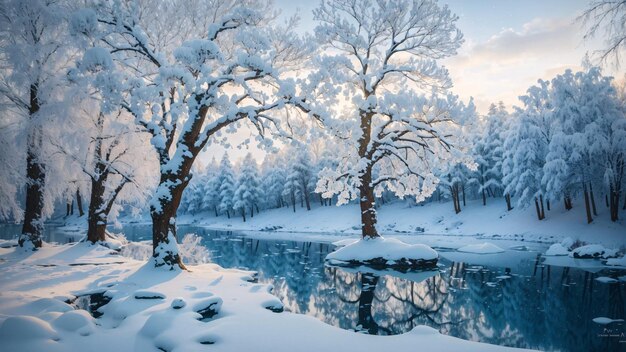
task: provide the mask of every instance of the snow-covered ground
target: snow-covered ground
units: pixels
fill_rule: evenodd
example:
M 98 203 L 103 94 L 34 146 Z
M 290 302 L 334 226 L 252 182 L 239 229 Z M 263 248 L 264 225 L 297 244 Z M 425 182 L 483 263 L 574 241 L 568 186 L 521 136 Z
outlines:
M 599 243 L 609 247 L 620 247 L 626 245 L 626 223 L 623 219 L 617 222 L 611 222 L 605 209 L 599 209 L 600 213 L 590 225 L 586 223 L 583 207 L 578 206 L 567 212 L 558 205 L 546 214 L 546 220 L 538 221 L 533 209 L 515 209 L 508 213 L 503 200 L 493 200 L 485 207 L 478 201 L 470 201 L 460 214 L 455 214 L 450 203 L 430 203 L 423 206 L 409 206 L 401 202 L 384 205 L 378 209 L 379 230 L 383 235 L 396 234 L 411 234 L 478 235 L 482 237 L 496 237 L 550 243 L 558 242 L 567 237 L 589 243 Z M 267 230 L 274 232 L 294 232 L 293 237 L 298 237 L 298 233 L 356 234 L 360 232 L 360 222 L 358 205 L 352 204 L 339 207 L 314 207 L 310 212 L 300 208 L 294 214 L 290 207 L 263 211 L 245 222 L 239 217 L 233 217 L 229 219 L 225 216 L 216 217 L 211 213 L 202 213 L 194 216 L 184 215 L 179 217 L 178 224 L 190 224 L 206 226 L 217 229 L 252 231 Z
M 0 331 L 1 349 L 8 351 L 160 351 L 293 351 L 296 345 L 298 351 L 316 351 L 413 350 L 416 346 L 431 351 L 504 351 L 510 348 L 471 342 L 439 334 L 436 330 L 423 326 L 418 326 L 408 333 L 394 336 L 374 336 L 344 330 L 327 325 L 312 317 L 284 312 L 275 313 L 283 304 L 270 293 L 272 286 L 253 282 L 253 273 L 223 268 L 213 264 L 190 266 L 190 271 L 167 271 L 153 268 L 152 264 L 121 257 L 104 246 L 78 243 L 71 245 L 46 245 L 37 252 L 27 252 L 18 248 L 0 248 L 0 269 L 4 273 L 0 278 Z M 87 312 L 65 302 L 87 294 L 101 294 L 111 300 L 98 311 L 103 315 L 96 320 Z

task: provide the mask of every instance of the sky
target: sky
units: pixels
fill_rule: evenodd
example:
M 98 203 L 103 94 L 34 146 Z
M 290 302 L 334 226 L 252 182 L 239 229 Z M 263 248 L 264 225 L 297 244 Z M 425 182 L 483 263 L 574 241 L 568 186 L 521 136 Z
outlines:
M 466 101 L 473 97 L 479 113 L 486 113 L 490 104 L 501 101 L 510 109 L 518 104 L 518 97 L 539 79 L 550 79 L 567 69 L 580 70 L 585 54 L 601 48 L 603 43 L 600 37 L 587 41 L 583 40 L 584 30 L 576 19 L 589 4 L 588 0 L 439 0 L 440 4 L 448 5 L 451 10 L 459 16 L 457 26 L 464 35 L 465 42 L 456 55 L 440 62 L 448 68 L 454 85 L 452 91 Z M 312 11 L 319 4 L 318 0 L 301 1 L 297 0 L 275 0 L 275 5 L 285 17 L 298 13 L 301 18 L 298 32 L 312 32 L 315 27 Z M 246 148 L 229 151 L 233 159 L 241 159 L 247 152 Z M 618 71 L 611 67 L 604 67 L 604 74 L 618 76 Z M 257 150 L 251 145 L 251 149 L 256 154 Z M 219 157 L 223 153 L 215 149 Z

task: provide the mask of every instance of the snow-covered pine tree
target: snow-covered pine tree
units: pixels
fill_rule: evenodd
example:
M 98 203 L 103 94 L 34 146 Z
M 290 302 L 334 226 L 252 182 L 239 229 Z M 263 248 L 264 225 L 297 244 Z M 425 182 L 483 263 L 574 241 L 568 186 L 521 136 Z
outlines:
M 220 179 L 219 174 L 219 166 L 213 157 L 210 163 L 207 168 L 206 176 L 203 181 L 203 186 L 202 205 L 203 209 L 208 210 L 213 210 L 216 217 L 219 215 L 219 206 L 220 202 L 219 183 Z
M 286 157 L 285 180 L 282 191 L 282 195 L 286 200 L 287 203 L 291 205 L 294 213 L 296 212 L 296 200 L 300 195 L 299 177 L 298 173 L 294 171 L 293 166 L 295 163 L 295 155 L 290 155 Z
M 233 208 L 241 213 L 244 223 L 246 220 L 246 214 L 249 209 L 251 218 L 254 216 L 254 210 L 258 205 L 260 198 L 259 180 L 257 164 L 251 153 L 248 153 L 242 162 L 233 198 Z
M 538 220 L 545 219 L 544 195 L 546 191 L 542 185 L 543 169 L 549 144 L 554 134 L 554 127 L 549 115 L 551 108 L 551 102 L 548 95 L 549 81 L 539 80 L 539 85 L 528 88 L 526 96 L 521 96 L 520 100 L 524 103 L 524 108 L 517 108 L 516 114 L 518 115 L 505 141 L 506 159 L 503 163 L 503 183 L 505 187 L 504 192 L 512 195 L 518 198 L 517 204 L 522 207 L 526 207 L 533 203 L 535 204 Z M 571 204 L 570 194 L 564 194 L 564 201 L 566 205 Z
M 587 222 L 591 222 L 597 213 L 594 189 L 603 189 L 613 201 L 609 202 L 611 218 L 614 222 L 618 218 L 619 200 L 624 181 L 624 157 L 626 150 L 624 143 L 618 140 L 624 135 L 624 108 L 620 104 L 610 77 L 604 77 L 598 67 L 590 67 L 585 71 L 574 73 L 568 70 L 552 79 L 550 93 L 553 109 L 551 117 L 555 126 L 555 133 L 549 145 L 544 168 L 543 182 L 550 197 L 555 198 L 562 194 L 576 195 L 582 193 L 585 206 Z
M 233 209 L 234 201 L 233 203 L 235 188 L 235 176 L 227 153 L 225 153 L 220 163 L 220 167 L 218 173 L 219 199 L 219 207 L 220 211 L 225 213 L 229 219 Z
M 293 182 L 297 189 L 297 193 L 302 197 L 308 211 L 311 210 L 311 203 L 310 199 L 315 187 L 316 180 L 313 173 L 313 169 L 310 162 L 311 156 L 306 145 L 299 145 L 294 148 L 298 150 L 295 153 L 295 157 L 291 159 L 287 178 L 288 182 Z
M 282 193 L 285 182 L 285 172 L 283 168 L 283 163 L 282 158 L 277 154 L 272 155 L 266 155 L 266 156 L 262 165 L 262 179 L 261 183 L 264 191 L 263 194 L 264 204 L 266 208 L 280 208 L 284 206 L 283 196 Z
M 507 118 L 508 114 L 502 102 L 499 105 L 491 104 L 488 114 L 482 118 L 475 128 L 472 153 L 474 160 L 477 164 L 477 171 L 473 174 L 471 182 L 479 186 L 477 190 L 482 197 L 483 205 L 487 204 L 487 197 L 494 197 L 499 196 L 502 190 L 502 180 L 501 169 L 503 146 L 502 132 L 507 122 Z

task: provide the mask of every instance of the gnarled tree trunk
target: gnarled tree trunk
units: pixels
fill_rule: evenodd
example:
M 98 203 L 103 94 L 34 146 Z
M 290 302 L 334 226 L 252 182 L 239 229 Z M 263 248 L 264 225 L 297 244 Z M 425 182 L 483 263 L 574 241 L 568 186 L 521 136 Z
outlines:
M 27 149 L 26 178 L 26 196 L 24 217 L 24 221 L 21 235 L 18 240 L 19 247 L 23 247 L 26 241 L 31 242 L 34 248 L 41 248 L 44 224 L 43 223 L 44 194 L 45 180 L 45 166 L 38 157 L 42 146 L 42 132 L 39 126 L 31 126 L 28 137 Z M 29 119 L 33 120 L 35 114 L 39 112 L 40 106 L 38 95 L 38 84 L 31 84 L 30 89 Z

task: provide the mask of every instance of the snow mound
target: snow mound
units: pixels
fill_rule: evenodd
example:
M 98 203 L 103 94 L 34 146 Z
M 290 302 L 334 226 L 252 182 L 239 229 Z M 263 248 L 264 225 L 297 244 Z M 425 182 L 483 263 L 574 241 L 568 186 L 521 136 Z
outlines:
M 10 240 L 0 240 L 0 248 L 6 248 L 17 247 L 18 245 L 18 241 L 17 239 L 14 239 Z
M 438 259 L 438 253 L 428 246 L 421 244 L 407 244 L 397 239 L 378 237 L 362 239 L 347 245 L 327 255 L 325 260 L 333 265 L 367 265 L 377 267 L 395 267 L 402 269 L 434 266 Z
M 462 252 L 480 254 L 488 254 L 501 253 L 505 251 L 505 250 L 494 244 L 485 242 L 480 244 L 472 244 L 468 245 L 458 248 L 458 252 Z
M 626 267 L 626 255 L 620 258 L 612 258 L 607 260 L 606 265 L 613 266 L 619 266 Z
M 73 310 L 75 311 L 70 311 L 63 314 L 53 321 L 52 324 L 55 328 L 59 330 L 63 330 L 71 332 L 77 332 L 83 336 L 90 335 L 95 330 L 93 317 L 85 310 Z
M 171 308 L 176 309 L 180 309 L 185 307 L 186 306 L 186 302 L 183 297 L 178 297 L 173 300 L 171 304 Z
M 0 327 L 0 341 L 27 341 L 33 339 L 58 339 L 56 332 L 52 328 L 50 324 L 36 317 L 30 316 L 12 316 L 5 320 Z
M 613 319 L 605 317 L 597 317 L 593 319 L 592 319 L 595 323 L 603 325 L 607 325 L 616 322 L 624 322 L 624 320 L 622 319 Z
M 570 254 L 569 250 L 561 243 L 556 243 L 551 245 L 545 253 L 546 256 L 565 256 Z
M 201 315 L 201 319 L 209 319 L 218 314 L 221 308 L 223 301 L 220 297 L 214 296 L 209 297 L 209 298 L 201 300 L 194 305 L 192 309 L 197 313 Z
M 613 250 L 609 250 L 601 245 L 597 244 L 593 244 L 591 245 L 587 245 L 579 247 L 573 250 L 570 255 L 571 257 L 583 259 L 604 258 L 611 256 L 616 256 L 617 251 Z
M 439 335 L 440 333 L 439 331 L 431 327 L 423 325 L 419 325 L 412 329 L 409 333 L 413 335 Z
M 604 283 L 614 283 L 618 282 L 618 280 L 613 278 L 607 277 L 599 277 L 594 280 Z
M 63 313 L 74 310 L 74 308 L 68 304 L 59 300 L 50 298 L 41 298 L 27 304 L 22 307 L 21 310 L 22 314 L 27 314 L 32 315 L 45 313 L 50 312 L 58 312 Z

